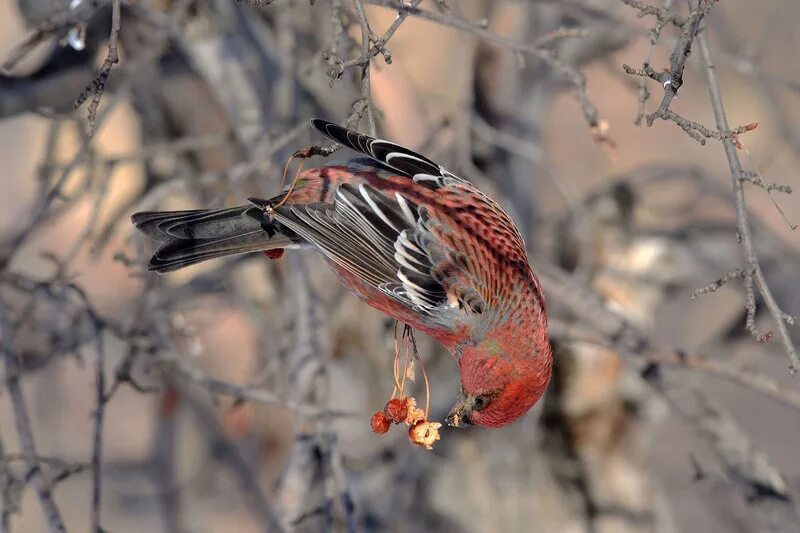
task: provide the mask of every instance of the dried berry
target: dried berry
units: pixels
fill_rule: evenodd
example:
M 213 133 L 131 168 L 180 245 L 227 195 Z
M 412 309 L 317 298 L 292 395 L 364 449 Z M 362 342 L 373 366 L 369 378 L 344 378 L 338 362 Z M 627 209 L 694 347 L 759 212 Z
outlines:
M 403 422 L 406 420 L 408 412 L 407 401 L 405 398 L 393 398 L 387 402 L 384 408 L 384 413 L 387 419 L 393 423 L 398 424 Z
M 431 450 L 434 443 L 440 439 L 439 430 L 441 424 L 437 422 L 431 422 L 422 420 L 409 427 L 409 438 L 413 443 L 424 447 L 429 450 Z
M 405 423 L 409 425 L 413 425 L 420 421 L 424 421 L 426 417 L 425 412 L 421 409 L 416 406 L 416 400 L 412 397 L 408 397 L 406 400 L 406 404 L 407 414 L 405 418 Z
M 372 416 L 371 421 L 371 426 L 374 433 L 383 434 L 389 431 L 390 426 L 390 422 L 387 418 L 383 412 L 378 411 Z

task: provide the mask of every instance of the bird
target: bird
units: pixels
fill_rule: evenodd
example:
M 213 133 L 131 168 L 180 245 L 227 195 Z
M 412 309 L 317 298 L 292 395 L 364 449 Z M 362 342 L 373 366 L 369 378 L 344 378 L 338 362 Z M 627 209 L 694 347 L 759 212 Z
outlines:
M 249 204 L 230 208 L 134 213 L 132 223 L 143 233 L 161 243 L 149 261 L 148 269 L 162 274 L 222 256 L 259 251 L 276 258 L 286 249 L 317 250 L 341 283 L 365 303 L 388 316 L 434 338 L 452 354 L 458 366 L 461 381 L 456 402 L 444 420 L 455 428 L 470 425 L 499 428 L 517 420 L 542 397 L 550 381 L 553 358 L 548 336 L 545 297 L 542 287 L 530 264 L 522 234 L 506 211 L 476 186 L 415 151 L 386 140 L 377 139 L 322 119 L 311 119 L 312 129 L 358 154 L 347 161 L 303 170 L 289 189 L 270 199 L 248 198 Z

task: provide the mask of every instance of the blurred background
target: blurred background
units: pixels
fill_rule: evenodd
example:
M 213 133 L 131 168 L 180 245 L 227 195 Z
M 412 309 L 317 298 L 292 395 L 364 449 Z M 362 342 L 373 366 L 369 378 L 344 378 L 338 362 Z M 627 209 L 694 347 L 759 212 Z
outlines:
M 672 120 L 635 124 L 646 88 L 645 113 L 655 112 L 665 90 L 660 82 L 625 74 L 623 63 L 639 70 L 648 56 L 657 74 L 670 67 L 670 57 L 690 8 L 685 2 L 653 0 L 660 18 L 631 0 L 266 1 L 196 0 L 0 0 L 0 162 L 0 320 L 4 358 L 0 396 L 1 531 L 115 531 L 588 531 L 800 531 L 796 494 L 800 486 L 800 384 L 788 371 L 787 349 L 757 289 L 753 327 L 772 340 L 758 343 L 750 333 L 741 279 L 692 300 L 694 291 L 745 265 L 736 229 L 731 175 L 720 140 L 696 141 Z M 318 256 L 290 251 L 278 261 L 256 254 L 217 260 L 161 277 L 144 271 L 154 245 L 132 231 L 128 216 L 135 211 L 240 205 L 245 197 L 277 194 L 284 162 L 297 149 L 326 141 L 311 133 L 307 120 L 318 115 L 417 149 L 496 197 L 518 221 L 548 298 L 556 357 L 554 378 L 544 400 L 519 422 L 499 430 L 445 428 L 433 452 L 411 445 L 401 427 L 376 436 L 368 421 L 392 394 L 393 323 L 340 289 Z M 800 3 L 730 0 L 712 4 L 703 21 L 731 127 L 758 122 L 756 130 L 741 134 L 739 156 L 750 177 L 797 188 L 800 157 Z M 743 182 L 756 252 L 777 304 L 787 313 L 800 314 L 800 241 L 789 225 L 800 221 L 797 196 Z M 705 71 L 695 41 L 672 112 L 716 131 Z M 457 365 L 444 350 L 420 334 L 420 351 L 431 378 L 432 417 L 443 419 L 458 390 Z M 120 63 L 105 66 L 111 34 Z M 76 111 L 72 103 L 84 92 L 87 101 Z

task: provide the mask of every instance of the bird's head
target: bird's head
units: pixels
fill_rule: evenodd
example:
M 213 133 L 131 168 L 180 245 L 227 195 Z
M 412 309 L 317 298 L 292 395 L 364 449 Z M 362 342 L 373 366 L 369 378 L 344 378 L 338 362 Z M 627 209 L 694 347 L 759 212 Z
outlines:
M 551 348 L 544 332 L 543 338 L 522 347 L 519 338 L 504 342 L 496 338 L 488 338 L 476 345 L 465 348 L 459 361 L 461 382 L 458 400 L 446 419 L 448 425 L 458 427 L 471 424 L 494 428 L 500 427 L 515 421 L 529 410 L 538 400 L 546 389 L 550 379 L 552 362 Z

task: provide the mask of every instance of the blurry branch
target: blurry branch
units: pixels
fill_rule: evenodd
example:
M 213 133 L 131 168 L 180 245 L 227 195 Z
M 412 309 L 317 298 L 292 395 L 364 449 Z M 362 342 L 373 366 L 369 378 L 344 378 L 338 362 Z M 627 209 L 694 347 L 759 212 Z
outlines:
M 129 163 L 137 163 L 165 156 L 178 156 L 186 153 L 197 152 L 207 149 L 228 144 L 233 142 L 232 135 L 225 133 L 221 134 L 215 133 L 211 134 L 183 137 L 160 142 L 144 144 L 137 151 L 104 157 L 98 156 L 97 160 L 112 166 Z M 293 139 L 288 134 L 289 140 Z
M 800 395 L 792 390 L 782 386 L 773 380 L 762 374 L 742 369 L 738 369 L 730 364 L 725 364 L 710 358 L 677 350 L 668 350 L 664 351 L 658 350 L 646 357 L 650 363 L 678 367 L 695 370 L 736 383 L 746 388 L 760 393 L 776 401 L 800 411 Z
M 43 226 L 44 222 L 52 219 L 72 205 L 88 191 L 94 176 L 91 171 L 87 172 L 84 183 L 70 196 L 66 196 L 63 191 L 74 171 L 82 165 L 92 161 L 94 153 L 90 138 L 84 136 L 80 146 L 73 157 L 60 171 L 57 177 L 53 177 L 55 167 L 51 164 L 47 164 L 42 167 L 42 173 L 38 181 L 38 189 L 29 220 L 19 226 L 21 227 L 0 243 L 0 269 L 5 269 L 17 252 L 22 244 L 26 242 L 27 238 Z M 51 127 L 50 139 L 46 144 L 44 157 L 46 161 L 52 161 L 54 157 L 56 146 L 60 133 L 60 121 L 55 121 Z M 120 101 L 116 99 L 98 115 L 97 122 L 102 123 L 109 116 L 115 105 Z M 53 205 L 57 200 L 62 200 L 57 205 Z
M 50 482 L 54 486 L 63 481 L 90 468 L 90 464 L 78 462 L 67 462 L 59 458 L 42 456 L 29 456 L 25 454 L 16 454 L 6 453 L 0 438 L 0 496 L 2 500 L 2 508 L 0 512 L 0 533 L 11 533 L 11 517 L 21 511 L 21 503 L 26 483 L 30 480 L 32 472 L 29 465 L 36 464 L 39 469 L 47 469 Z M 28 469 L 22 476 L 18 476 L 13 472 L 15 463 L 19 463 Z
M 93 440 L 92 465 L 93 469 L 93 485 L 91 515 L 93 533 L 104 533 L 100 525 L 102 488 L 102 463 L 103 425 L 106 405 L 110 398 L 106 393 L 105 376 L 106 351 L 103 337 L 104 331 L 101 323 L 88 303 L 85 295 L 80 291 L 79 293 L 86 303 L 89 317 L 92 322 L 95 337 L 96 357 L 97 358 L 95 379 L 96 391 L 95 426 Z
M 20 358 L 21 370 L 25 372 L 44 366 L 51 360 L 76 351 L 85 343 L 96 339 L 94 324 L 98 323 L 106 330 L 122 339 L 127 339 L 120 326 L 99 316 L 79 287 L 65 278 L 67 272 L 59 271 L 54 276 L 43 279 L 35 279 L 24 274 L 4 272 L 0 275 L 0 282 L 3 287 L 13 290 L 26 297 L 26 302 L 21 311 L 14 316 L 13 327 L 30 326 L 50 329 L 54 337 L 52 344 L 46 344 L 44 355 L 29 351 L 17 354 Z M 70 339 L 58 339 L 59 334 L 64 334 L 51 324 L 37 323 L 31 313 L 33 305 L 46 303 L 52 304 L 62 317 L 70 319 L 69 329 Z M 37 357 L 43 360 L 36 361 Z
M 538 264 L 540 275 L 549 296 L 553 296 L 581 322 L 596 330 L 606 342 L 631 357 L 630 361 L 640 370 L 641 374 L 698 432 L 709 444 L 728 473 L 729 479 L 755 511 L 756 518 L 765 529 L 779 531 L 800 520 L 800 511 L 781 474 L 760 451 L 754 448 L 747 436 L 731 417 L 711 407 L 696 384 L 694 375 L 684 370 L 699 369 L 731 379 L 775 398 L 794 407 L 800 407 L 800 398 L 794 393 L 784 390 L 766 378 L 750 376 L 698 357 L 689 356 L 679 350 L 658 348 L 631 323 L 607 308 L 599 297 L 576 286 L 568 275 L 556 267 Z M 563 336 L 570 339 L 568 326 L 556 320 L 553 324 L 553 335 L 557 338 Z
M 120 0 L 112 0 L 112 14 L 111 31 L 108 43 L 108 52 L 97 78 L 84 89 L 75 101 L 74 108 L 77 109 L 91 96 L 91 101 L 88 108 L 88 128 L 87 135 L 90 139 L 94 135 L 97 125 L 97 111 L 101 97 L 105 89 L 106 83 L 112 67 L 119 61 L 118 46 L 118 38 L 120 30 L 121 14 Z
M 12 115 L 27 111 L 52 110 L 63 112 L 69 103 L 73 109 L 79 107 L 90 98 L 88 133 L 90 139 L 97 128 L 97 112 L 100 98 L 108 86 L 119 87 L 122 83 L 110 83 L 109 77 L 111 69 L 119 60 L 118 45 L 121 17 L 120 1 L 108 0 L 74 0 L 68 9 L 55 15 L 38 26 L 34 33 L 14 50 L 0 69 L 0 86 L 9 90 L 0 91 L 0 117 Z M 151 42 L 144 43 L 126 63 L 123 79 L 131 86 L 141 75 L 141 69 L 146 63 L 155 59 L 162 53 L 169 33 L 174 34 L 179 22 L 185 17 L 189 2 L 185 0 L 176 2 L 169 17 L 164 16 L 154 10 L 143 9 L 136 3 L 125 4 L 127 9 L 137 14 L 146 13 L 157 30 Z M 61 60 L 64 53 L 52 53 L 50 62 L 38 72 L 24 77 L 16 77 L 1 75 L 11 69 L 40 42 L 50 38 L 58 40 L 59 46 L 66 46 L 67 42 L 63 37 L 69 33 L 69 45 L 77 51 L 70 53 L 68 60 Z M 111 3 L 111 30 L 107 42 L 108 52 L 99 73 L 95 77 L 92 66 L 93 52 L 87 45 L 94 45 L 94 40 L 83 42 L 87 24 L 98 18 L 93 15 Z
M 197 386 L 216 396 L 229 396 L 238 401 L 250 401 L 261 404 L 283 406 L 311 419 L 322 417 L 339 416 L 350 416 L 350 413 L 321 408 L 320 406 L 306 402 L 301 399 L 289 398 L 282 394 L 268 391 L 262 387 L 238 385 L 208 376 L 201 370 L 190 363 L 187 358 L 168 351 L 162 351 L 154 362 L 164 370 L 187 382 Z
M 203 401 L 190 391 L 184 389 L 180 392 L 182 397 L 187 400 L 201 426 L 207 434 L 210 446 L 221 463 L 230 468 L 239 482 L 242 494 L 261 522 L 262 530 L 268 533 L 283 531 L 276 512 L 272 507 L 258 482 L 257 471 L 253 469 L 233 442 L 228 438 L 220 424 L 216 413 Z
M 73 475 L 84 471 L 91 468 L 91 464 L 82 462 L 68 462 L 56 457 L 39 456 L 31 457 L 21 454 L 5 454 L 0 457 L 0 469 L 7 468 L 12 464 L 18 462 L 26 463 L 35 462 L 52 470 L 51 480 L 54 485 L 68 478 Z
M 272 394 L 263 389 L 236 385 L 212 378 L 192 366 L 187 359 L 178 355 L 175 349 L 166 349 L 158 343 L 158 336 L 151 337 L 136 321 L 149 317 L 144 313 L 128 328 L 99 316 L 80 287 L 58 278 L 38 282 L 25 276 L 6 273 L 2 281 L 25 290 L 33 297 L 46 294 L 48 298 L 64 298 L 65 302 L 80 308 L 90 327 L 86 341 L 94 339 L 97 361 L 95 381 L 96 387 L 95 426 L 92 451 L 93 489 L 91 516 L 93 531 L 100 532 L 100 497 L 102 493 L 102 443 L 105 406 L 121 383 L 128 382 L 136 389 L 144 391 L 130 378 L 130 368 L 118 368 L 113 386 L 106 393 L 104 332 L 110 333 L 131 346 L 133 353 L 143 352 L 151 354 L 156 365 L 212 395 L 230 395 L 238 401 L 248 400 L 277 405 L 291 409 L 308 424 L 315 424 L 323 417 L 327 419 L 341 414 L 324 410 L 325 404 L 303 394 L 290 396 Z M 84 467 L 67 469 L 48 480 L 39 465 L 47 460 L 36 456 L 26 409 L 18 384 L 21 373 L 18 355 L 9 352 L 9 327 L 3 306 L 0 310 L 3 326 L 3 345 L 8 385 L 18 419 L 23 455 L 19 457 L 5 454 L 2 461 L 23 460 L 29 457 L 30 478 L 37 487 L 53 531 L 62 531 L 59 513 L 50 493 L 52 484 L 67 476 L 79 471 Z M 235 447 L 225 436 L 214 420 L 215 415 L 202 406 L 198 394 L 184 387 L 183 394 L 196 409 L 223 463 L 229 466 L 240 479 L 244 493 L 265 525 L 266 532 L 283 530 L 260 488 L 253 471 Z M 320 450 L 324 450 L 325 470 L 335 476 L 336 486 L 345 487 L 344 474 L 335 447 L 335 436 L 326 432 Z M 7 516 L 17 508 L 12 497 L 18 483 L 8 473 L 2 487 Z M 301 344 L 301 361 L 321 350 L 317 341 L 309 345 Z M 303 339 L 306 331 L 315 331 L 319 327 L 313 322 L 302 325 L 298 335 Z M 352 501 L 346 489 L 342 489 L 342 502 Z M 302 366 L 293 368 L 290 372 L 306 373 Z M 316 370 L 307 378 L 316 381 Z M 7 469 L 0 464 L 0 473 L 7 473 Z M 353 507 L 350 502 L 345 509 Z M 59 354 L 50 354 L 51 358 Z
M 67 265 L 54 259 L 57 267 L 55 278 L 45 281 L 36 281 L 21 275 L 5 274 L 1 281 L 24 291 L 30 296 L 32 306 L 40 294 L 54 300 L 54 305 L 63 312 L 67 310 L 64 305 L 80 307 L 80 315 L 90 322 L 92 337 L 96 351 L 96 406 L 94 414 L 95 422 L 91 467 L 93 471 L 93 490 L 91 504 L 92 531 L 99 533 L 104 530 L 100 525 L 102 484 L 102 453 L 105 406 L 111 396 L 105 392 L 105 367 L 106 351 L 103 337 L 110 324 L 102 319 L 97 313 L 83 290 L 79 286 L 61 279 Z M 3 343 L 6 362 L 6 376 L 14 405 L 23 452 L 28 457 L 36 457 L 34 442 L 19 382 L 22 371 L 22 361 L 17 354 L 10 352 L 11 338 L 9 321 L 4 304 L 0 309 L 0 321 L 3 327 Z M 31 475 L 36 485 L 52 530 L 57 531 L 64 529 L 58 512 L 49 493 L 49 485 L 83 469 L 81 468 L 64 468 L 62 473 L 49 480 L 45 479 L 38 465 L 43 460 L 37 459 L 37 464 L 31 466 Z M 15 324 L 26 323 L 29 319 L 24 314 L 20 317 L 15 317 Z M 72 348 L 77 348 L 82 342 L 76 326 L 74 333 L 77 340 Z M 49 352 L 48 358 L 58 357 L 57 353 Z M 44 495 L 42 487 L 46 489 Z
M 71 2 L 68 9 L 56 13 L 42 24 L 10 53 L 7 59 L 0 67 L 0 71 L 7 73 L 13 69 L 19 61 L 25 57 L 38 44 L 51 37 L 62 38 L 70 31 L 76 31 L 81 32 L 89 20 L 99 8 L 106 4 L 108 0 L 80 0 Z
M 728 476 L 743 488 L 743 493 L 749 506 L 754 509 L 761 524 L 771 531 L 785 531 L 788 525 L 797 523 L 800 515 L 784 478 L 764 453 L 754 447 L 746 433 L 736 423 L 731 416 L 714 407 L 705 396 L 696 392 L 695 396 L 700 408 L 695 420 L 701 430 L 712 443 L 712 448 L 723 466 Z
M 339 454 L 337 438 L 327 417 L 312 419 L 298 412 L 294 424 L 294 442 L 289 460 L 278 487 L 278 497 L 281 504 L 282 522 L 285 529 L 295 531 L 329 531 L 334 524 L 337 501 L 341 504 L 344 526 L 348 532 L 355 531 L 353 501 Z M 328 374 L 325 357 L 329 351 L 325 343 L 326 325 L 323 318 L 321 302 L 310 281 L 306 258 L 293 254 L 287 259 L 292 262 L 293 280 L 288 295 L 295 303 L 294 345 L 286 362 L 289 400 L 295 402 L 310 402 L 322 409 L 330 400 Z
M 160 502 L 165 531 L 176 532 L 183 531 L 183 508 L 181 494 L 175 489 L 179 484 L 177 477 L 178 463 L 177 459 L 178 455 L 177 407 L 178 391 L 171 383 L 167 382 L 161 396 L 160 403 L 157 413 L 157 426 L 154 432 L 151 445 L 153 469 L 152 474 L 157 486 L 163 489 L 163 493 Z
M 366 0 L 370 4 L 396 9 L 400 13 L 406 13 L 448 27 L 474 35 L 517 53 L 521 56 L 528 55 L 540 59 L 554 69 L 573 86 L 585 120 L 596 140 L 602 143 L 611 142 L 603 128 L 597 109 L 587 96 L 585 75 L 574 67 L 561 60 L 550 47 L 555 40 L 570 37 L 581 37 L 586 35 L 586 30 L 577 28 L 567 29 L 559 29 L 544 36 L 532 44 L 521 43 L 498 35 L 488 29 L 486 22 L 474 22 L 451 13 L 441 13 L 421 9 L 414 4 L 409 5 L 396 0 Z
M 266 163 L 271 161 L 275 155 L 297 140 L 301 133 L 308 129 L 308 123 L 304 121 L 274 137 L 268 137 L 260 141 L 257 145 L 252 159 L 235 165 L 223 174 L 212 172 L 207 172 L 200 175 L 179 175 L 160 182 L 135 200 L 134 206 L 139 210 L 152 209 L 160 201 L 175 193 L 186 190 L 190 187 L 207 187 L 223 181 L 230 189 L 239 184 Z M 183 150 L 176 150 L 172 154 L 178 154 Z M 168 143 L 165 148 L 170 151 Z M 149 154 L 143 154 L 148 158 Z
M 747 434 L 731 416 L 712 404 L 697 386 L 679 384 L 673 379 L 668 383 L 656 385 L 666 396 L 674 409 L 699 431 L 699 435 L 706 440 L 724 471 L 728 480 L 732 482 L 752 510 L 759 526 L 759 531 L 785 531 L 800 519 L 800 512 L 783 476 L 764 453 L 755 447 Z
M 74 97 L 86 84 L 93 74 L 88 66 L 76 65 L 70 67 L 54 70 L 49 70 L 26 77 L 16 77 L 0 75 L 0 118 L 12 117 L 25 112 L 36 111 L 43 109 L 62 109 L 74 102 Z
M 92 211 L 88 221 L 81 232 L 77 236 L 69 250 L 65 253 L 61 261 L 65 268 L 74 260 L 85 243 L 90 240 L 96 230 L 96 226 L 100 218 L 102 208 L 108 197 L 113 175 L 112 169 L 108 166 L 104 165 L 100 165 L 99 167 L 87 169 L 87 171 L 94 174 L 99 182 L 92 201 Z
M 253 156 L 259 140 L 266 132 L 265 127 L 268 118 L 267 111 L 263 109 L 258 86 L 251 67 L 248 63 L 249 56 L 243 36 L 234 31 L 223 31 L 219 33 L 205 32 L 191 39 L 186 35 L 178 35 L 178 42 L 200 77 L 204 80 L 216 100 L 224 111 L 224 115 L 230 118 L 229 126 L 239 144 L 248 156 Z M 241 50 L 239 54 L 230 54 L 230 49 Z
M 321 409 L 306 402 L 295 402 L 279 394 L 268 391 L 261 387 L 236 385 L 207 375 L 191 363 L 190 358 L 182 357 L 176 350 L 168 349 L 139 329 L 138 317 L 131 326 L 126 327 L 100 315 L 92 305 L 80 287 L 59 277 L 43 280 L 34 280 L 23 275 L 6 273 L 0 278 L 0 282 L 24 292 L 35 298 L 39 294 L 59 302 L 63 313 L 70 315 L 77 313 L 88 320 L 87 327 L 73 327 L 77 345 L 93 340 L 98 351 L 98 365 L 102 362 L 104 353 L 101 332 L 106 332 L 131 346 L 135 353 L 144 352 L 155 354 L 154 364 L 181 379 L 200 387 L 213 395 L 229 396 L 237 400 L 245 400 L 268 405 L 280 405 L 296 411 L 310 418 L 347 416 L 351 413 Z M 114 383 L 103 396 L 103 403 L 107 402 L 122 383 L 128 383 L 141 392 L 151 391 L 131 381 L 129 365 L 124 360 L 117 370 Z M 74 295 L 76 301 L 69 302 L 68 294 Z M 49 353 L 51 358 L 61 355 L 60 353 Z M 87 331 L 86 337 L 81 335 L 80 331 Z M 98 395 L 101 387 L 97 383 Z
M 698 379 L 700 373 L 732 382 L 796 409 L 800 409 L 800 395 L 762 374 L 740 368 L 731 361 L 722 361 L 652 342 L 635 324 L 612 311 L 611 304 L 618 301 L 605 301 L 573 277 L 537 261 L 537 269 L 547 290 L 548 300 L 555 303 L 551 317 L 551 335 L 557 340 L 578 340 L 615 348 L 625 355 L 630 363 L 669 403 L 677 414 L 681 415 L 693 432 L 706 441 L 726 473 L 727 481 L 750 507 L 760 530 L 786 531 L 798 522 L 797 497 L 791 493 L 780 472 L 763 453 L 753 446 L 746 432 L 736 424 L 732 417 L 715 409 L 712 413 L 705 399 L 707 394 Z M 688 175 L 699 187 L 713 187 L 712 191 L 704 192 L 698 200 L 702 203 L 708 193 L 728 203 L 726 191 L 714 186 L 702 172 L 693 178 L 691 170 L 669 171 L 665 169 L 657 172 L 632 171 L 604 187 L 605 195 L 611 196 L 620 183 L 636 184 L 660 182 L 678 185 L 678 175 Z M 761 245 L 786 261 L 790 261 L 783 246 L 768 239 L 769 233 L 754 233 L 763 239 Z M 728 273 L 720 280 L 701 289 L 696 293 L 713 292 L 729 279 L 740 279 L 742 275 L 738 270 Z M 554 317 L 559 305 L 565 306 L 577 321 L 575 325 L 565 323 Z M 625 243 L 643 236 L 634 227 L 627 229 Z M 691 219 L 684 222 L 694 232 L 705 232 Z M 587 336 L 586 324 L 598 332 L 597 336 Z M 689 236 L 678 233 L 670 238 L 691 240 Z M 668 265 L 660 265 L 659 273 L 670 270 Z M 731 244 L 730 253 L 738 253 L 738 246 Z M 634 191 L 634 196 L 646 194 L 646 190 Z M 630 293 L 626 298 L 638 297 Z
M 45 475 L 39 463 L 27 406 L 22 389 L 20 363 L 18 356 L 13 350 L 12 345 L 13 339 L 11 327 L 4 302 L 0 301 L 0 333 L 2 337 L 2 353 L 4 362 L 6 385 L 11 401 L 21 448 L 28 461 L 29 471 L 26 477 L 30 479 L 36 489 L 44 514 L 46 522 L 51 532 L 58 533 L 66 532 L 61 513 L 54 500 L 52 493 L 52 482 Z
M 663 366 L 698 372 L 736 384 L 796 410 L 800 413 L 800 394 L 778 383 L 765 375 L 699 354 L 691 353 L 669 346 L 654 345 L 642 334 L 637 334 L 630 330 L 622 341 L 622 345 L 629 354 L 636 356 L 636 364 L 642 369 Z M 586 334 L 586 316 L 578 316 L 582 322 L 572 325 L 558 319 L 551 319 L 549 327 L 552 338 L 567 341 L 581 341 L 620 349 L 620 343 L 609 339 L 603 330 L 598 329 L 599 335 Z M 555 292 L 560 295 L 570 291 L 564 287 L 556 287 Z M 610 324 L 613 318 L 620 318 L 620 325 L 625 321 L 608 310 Z M 552 289 L 554 281 L 550 279 L 548 289 Z M 573 305 L 578 305 L 579 296 Z
M 548 289 L 555 291 L 555 304 L 566 305 L 579 316 L 578 310 L 589 304 L 587 317 L 597 321 L 593 327 L 600 335 L 587 337 L 583 324 L 568 325 L 554 317 L 551 321 L 551 334 L 558 339 L 584 339 L 589 342 L 618 347 L 621 343 L 650 364 L 677 367 L 723 379 L 759 393 L 795 409 L 800 409 L 800 396 L 790 388 L 782 386 L 765 375 L 738 364 L 733 360 L 719 360 L 708 354 L 689 353 L 675 347 L 652 344 L 623 317 L 609 311 L 595 293 L 580 294 L 576 289 L 588 282 L 573 274 L 569 276 L 546 263 L 541 265 L 536 264 Z M 677 164 L 666 164 L 661 166 L 648 165 L 616 176 L 609 183 L 587 197 L 583 203 L 589 207 L 606 202 L 622 187 L 630 188 L 631 194 L 645 204 L 649 187 L 656 187 L 655 191 L 661 191 L 661 185 L 668 184 L 692 191 L 689 206 L 693 209 L 704 209 L 712 198 L 723 206 L 729 202 L 729 192 L 709 174 L 689 165 Z M 679 242 L 692 257 L 690 266 L 704 265 L 713 272 L 738 255 L 739 247 L 734 242 L 726 246 L 724 254 L 720 255 L 718 249 L 710 253 L 708 245 L 721 239 L 728 240 L 730 223 L 727 219 L 714 222 L 680 217 L 681 221 L 677 227 L 665 230 L 660 223 L 655 228 L 634 226 L 625 230 L 629 239 L 666 239 Z M 753 223 L 753 236 L 763 247 L 762 257 L 768 272 L 780 262 L 792 263 L 797 259 L 771 232 L 756 213 L 747 213 Z M 718 290 L 731 280 L 742 279 L 744 275 L 743 269 L 736 269 L 722 275 L 719 279 L 692 291 L 692 299 Z M 674 204 L 662 212 L 658 203 L 647 210 L 659 207 L 652 215 L 688 213 L 685 207 L 676 211 Z M 646 284 L 664 285 L 656 279 Z M 743 321 L 747 310 L 743 309 L 741 315 Z M 620 272 L 627 279 L 634 276 Z M 663 269 L 675 268 L 664 265 Z M 689 281 L 689 288 L 695 281 Z M 784 296 L 791 298 L 791 293 Z
M 2 507 L 0 510 L 0 533 L 10 533 L 10 522 L 11 516 L 20 511 L 20 503 L 24 484 L 9 470 L 9 456 L 6 452 L 2 438 L 0 435 L 0 460 L 2 460 L 2 464 L 0 464 L 0 496 L 2 499 Z

